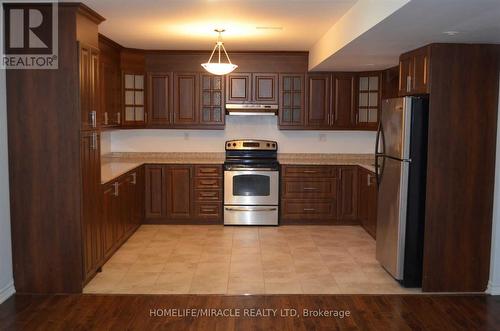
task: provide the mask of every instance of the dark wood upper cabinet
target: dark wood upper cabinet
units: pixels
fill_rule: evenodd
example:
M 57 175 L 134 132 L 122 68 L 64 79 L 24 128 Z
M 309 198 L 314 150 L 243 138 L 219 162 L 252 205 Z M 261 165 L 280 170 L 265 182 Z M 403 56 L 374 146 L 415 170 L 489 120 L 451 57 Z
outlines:
M 382 71 L 381 78 L 382 82 L 381 91 L 381 99 L 395 98 L 398 97 L 399 89 L 399 66 L 396 66 Z
M 225 122 L 225 112 L 224 81 L 224 77 L 207 74 L 200 74 L 200 90 L 201 96 L 199 121 L 201 125 L 220 126 L 224 126 Z
M 355 111 L 355 98 L 354 98 L 356 90 L 356 75 L 349 73 L 334 73 L 332 79 L 332 112 L 330 124 L 334 127 L 340 129 L 350 129 L 356 126 Z
M 100 98 L 101 101 L 98 119 L 102 128 L 119 126 L 121 122 L 121 81 L 120 58 L 120 52 L 121 46 L 117 44 L 103 35 L 99 35 L 98 39 L 100 52 L 99 56 Z
M 279 124 L 280 128 L 292 128 L 303 127 L 305 124 L 305 76 L 300 74 L 281 74 L 279 77 L 279 83 L 280 87 L 279 92 Z
M 257 73 L 253 75 L 253 101 L 262 104 L 278 104 L 278 74 L 268 73 Z
M 429 93 L 429 80 L 430 58 L 430 47 L 426 46 L 410 52 L 401 55 L 399 65 L 399 94 L 403 96 L 406 95 L 412 95 L 425 94 Z
M 122 76 L 123 96 L 123 109 L 124 113 L 123 118 L 123 126 L 143 126 L 147 121 L 145 87 L 146 84 L 144 71 L 125 71 Z
M 338 167 L 339 175 L 339 183 L 338 216 L 340 220 L 357 220 L 357 167 L 353 166 L 342 166 Z
M 79 43 L 80 87 L 80 96 L 81 120 L 82 130 L 90 130 L 97 129 L 99 125 L 98 119 L 100 106 L 99 93 L 99 50 L 83 43 Z
M 173 83 L 174 96 L 173 100 L 174 104 L 173 113 L 173 121 L 174 125 L 191 125 L 199 123 L 198 116 L 199 110 L 198 106 L 199 94 L 199 74 L 195 73 L 174 73 L 173 75 L 174 85 Z
M 252 74 L 248 73 L 233 73 L 226 76 L 226 103 L 246 103 L 251 102 L 252 96 Z
M 148 73 L 148 83 L 147 87 L 148 93 L 148 114 L 149 112 L 148 124 L 152 126 L 159 125 L 168 125 L 172 123 L 172 110 L 173 106 L 172 93 L 172 73 Z
M 308 96 L 307 117 L 306 124 L 308 128 L 325 128 L 329 127 L 331 110 L 330 99 L 331 94 L 330 89 L 331 74 L 310 74 L 308 77 Z
M 381 107 L 382 85 L 382 76 L 381 72 L 363 72 L 357 74 L 356 81 L 355 95 L 354 99 L 355 109 L 354 109 L 356 128 L 370 130 L 377 130 L 379 120 Z

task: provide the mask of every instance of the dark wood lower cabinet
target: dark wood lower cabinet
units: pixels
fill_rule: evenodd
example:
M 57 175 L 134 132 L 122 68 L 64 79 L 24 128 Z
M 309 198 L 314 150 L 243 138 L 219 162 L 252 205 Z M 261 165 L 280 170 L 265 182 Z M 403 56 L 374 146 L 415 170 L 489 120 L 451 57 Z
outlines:
M 223 200 L 222 187 L 223 180 L 222 165 L 145 165 L 145 218 L 147 223 L 154 224 L 185 224 L 222 223 L 222 204 Z
M 374 239 L 376 238 L 377 218 L 377 187 L 375 174 L 368 170 L 360 167 L 358 170 L 358 219 L 363 227 Z
M 353 221 L 357 220 L 357 176 L 358 166 L 339 166 L 338 169 L 339 182 L 338 203 L 338 219 L 346 221 Z

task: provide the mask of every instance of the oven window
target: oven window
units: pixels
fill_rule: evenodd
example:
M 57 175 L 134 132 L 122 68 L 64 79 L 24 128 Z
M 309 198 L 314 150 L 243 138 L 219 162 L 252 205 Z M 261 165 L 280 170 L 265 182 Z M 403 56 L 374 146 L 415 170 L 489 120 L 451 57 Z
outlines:
M 233 177 L 233 196 L 270 196 L 270 177 L 263 175 L 237 175 Z

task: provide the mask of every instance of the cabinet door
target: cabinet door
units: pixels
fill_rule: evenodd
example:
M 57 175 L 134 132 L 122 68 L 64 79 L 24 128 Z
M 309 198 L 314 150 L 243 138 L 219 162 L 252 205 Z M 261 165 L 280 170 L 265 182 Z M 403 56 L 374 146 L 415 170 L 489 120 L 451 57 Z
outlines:
M 279 105 L 279 126 L 284 128 L 289 127 L 302 127 L 305 123 L 305 86 L 304 75 L 282 74 L 279 79 L 280 90 L 279 95 L 280 100 Z
M 413 53 L 412 64 L 412 85 L 411 92 L 414 94 L 423 94 L 428 93 L 428 86 L 429 64 L 429 59 L 428 48 L 425 47 L 418 50 Z
M 338 167 L 339 175 L 339 182 L 340 180 L 338 199 L 338 218 L 341 220 L 357 220 L 357 166 L 347 166 L 345 167 Z
M 172 121 L 172 81 L 170 73 L 148 73 L 148 101 L 149 125 L 169 125 Z
M 115 243 L 114 241 L 115 235 L 114 233 L 115 229 L 114 225 L 118 216 L 117 214 L 119 210 L 117 202 L 117 198 L 115 190 L 115 186 L 111 183 L 104 186 L 103 189 L 103 201 L 102 220 L 103 228 L 103 245 L 104 255 L 107 256 L 112 252 L 113 247 Z
M 174 114 L 173 123 L 176 125 L 192 125 L 198 123 L 198 79 L 199 75 L 195 73 L 186 73 L 180 74 L 174 74 L 174 109 L 173 116 Z
M 253 101 L 263 104 L 278 104 L 278 75 L 270 73 L 254 73 L 253 76 L 253 92 Z
M 145 184 L 144 171 L 144 167 L 142 167 L 133 172 L 136 174 L 134 178 L 133 183 L 135 182 L 134 187 L 134 193 L 132 198 L 133 200 L 133 211 L 132 224 L 134 227 L 139 225 L 143 223 L 144 217 L 145 203 L 144 190 Z
M 81 139 L 81 160 L 82 182 L 82 213 L 83 243 L 85 279 L 95 271 L 103 257 L 101 218 L 101 200 L 100 165 L 99 134 L 96 132 L 83 132 Z
M 361 167 L 358 171 L 358 218 L 361 224 L 368 233 L 370 229 L 369 224 L 369 204 L 368 202 L 370 193 L 368 184 L 369 172 Z
M 192 166 L 183 166 L 168 166 L 167 175 L 167 218 L 171 220 L 178 220 L 190 218 L 192 214 L 193 186 L 192 176 L 193 170 Z
M 354 108 L 355 104 L 354 98 L 355 92 L 356 76 L 353 74 L 347 74 L 335 73 L 333 76 L 333 107 L 332 111 L 333 115 L 333 122 L 331 123 L 335 128 L 344 129 L 349 129 L 354 128 L 356 123 L 355 118 L 355 112 Z
M 90 98 L 91 94 L 90 90 L 91 88 L 91 64 L 90 66 L 91 49 L 90 47 L 80 43 L 79 46 L 79 62 L 80 96 L 81 126 L 82 130 L 88 130 L 92 128 L 91 109 L 91 102 Z
M 200 125 L 223 126 L 225 122 L 224 88 L 224 79 L 222 76 L 218 76 L 206 74 L 201 74 L 201 85 L 200 120 Z
M 325 128 L 329 126 L 330 120 L 330 74 L 318 74 L 308 76 L 308 96 L 307 119 L 306 123 L 308 127 L 312 127 Z
M 247 103 L 251 101 L 251 73 L 234 73 L 226 76 L 226 103 Z
M 368 211 L 367 216 L 368 214 L 368 224 L 369 232 L 375 240 L 376 239 L 377 219 L 377 204 L 378 192 L 375 174 L 369 172 L 367 180 L 368 190 L 368 208 L 367 206 Z
M 120 125 L 120 96 L 119 71 L 115 63 L 101 61 L 99 74 L 100 78 L 101 110 L 99 118 L 101 126 L 106 127 L 112 127 Z
M 365 73 L 360 73 L 357 79 L 357 91 L 356 95 L 357 100 L 356 111 L 356 124 L 357 128 L 376 130 L 378 126 L 381 100 L 381 89 L 382 85 L 380 72 L 367 72 Z
M 123 99 L 124 109 L 123 124 L 127 126 L 140 126 L 145 124 L 147 119 L 147 114 L 145 110 L 145 76 L 143 72 L 136 72 L 128 71 L 123 73 Z
M 166 216 L 166 201 L 167 197 L 166 186 L 166 181 L 165 177 L 166 167 L 161 165 L 145 165 L 145 217 L 151 219 L 158 218 L 162 218 Z
M 412 61 L 412 57 L 410 56 L 401 56 L 399 63 L 399 95 L 404 96 L 404 95 L 408 95 L 411 91 L 411 83 Z

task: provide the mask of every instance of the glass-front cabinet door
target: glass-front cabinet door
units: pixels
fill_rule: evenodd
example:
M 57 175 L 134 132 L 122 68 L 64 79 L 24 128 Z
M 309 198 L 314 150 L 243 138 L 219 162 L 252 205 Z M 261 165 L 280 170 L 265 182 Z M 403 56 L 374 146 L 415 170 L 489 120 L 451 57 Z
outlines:
M 147 116 L 145 109 L 145 76 L 142 72 L 141 74 L 124 72 L 123 77 L 123 87 L 124 107 L 123 111 L 124 125 L 141 125 L 146 124 Z
M 376 72 L 377 73 L 363 73 L 359 75 L 358 80 L 357 121 L 357 126 L 363 128 L 372 129 L 376 129 L 378 124 L 380 111 L 381 84 L 380 73 Z

